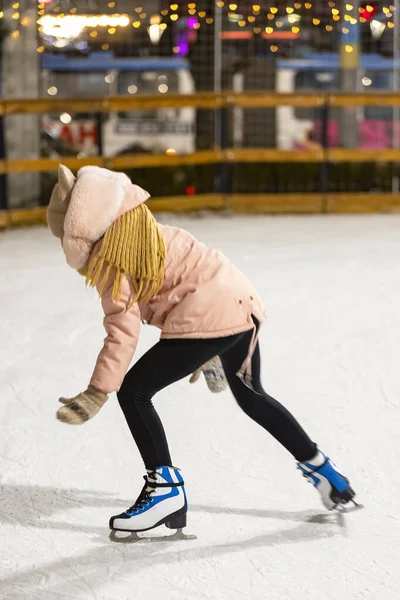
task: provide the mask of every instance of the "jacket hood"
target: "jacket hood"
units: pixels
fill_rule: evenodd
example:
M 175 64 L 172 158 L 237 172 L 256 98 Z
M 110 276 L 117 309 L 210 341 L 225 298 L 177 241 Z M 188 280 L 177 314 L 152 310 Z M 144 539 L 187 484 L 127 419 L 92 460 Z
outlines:
M 129 178 L 124 174 L 93 166 L 81 168 L 75 181 L 71 172 L 71 177 L 66 174 L 66 168 L 62 166 L 63 176 L 63 185 L 62 190 L 64 201 L 60 200 L 57 190 L 58 183 L 53 192 L 48 211 L 48 221 L 53 234 L 62 237 L 62 244 L 68 265 L 75 269 L 80 269 L 87 263 L 94 246 L 104 235 L 107 229 L 124 213 L 135 208 L 147 200 L 150 196 L 146 191 L 131 182 Z M 49 215 L 57 209 L 57 229 L 51 227 Z M 64 207 L 65 217 L 63 223 L 61 214 Z

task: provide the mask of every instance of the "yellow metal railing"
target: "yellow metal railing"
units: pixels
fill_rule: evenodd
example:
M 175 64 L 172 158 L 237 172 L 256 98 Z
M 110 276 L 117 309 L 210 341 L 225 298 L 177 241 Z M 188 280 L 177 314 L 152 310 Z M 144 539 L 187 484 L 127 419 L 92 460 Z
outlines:
M 126 96 L 77 99 L 50 98 L 26 100 L 0 100 L 0 115 L 68 113 L 107 113 L 115 111 L 156 110 L 162 108 L 182 108 L 186 107 L 216 110 L 235 107 L 248 108 L 277 108 L 282 106 L 309 107 L 400 106 L 400 93 L 385 93 L 351 94 L 305 93 L 301 94 L 266 92 L 243 93 L 239 94 L 231 92 L 217 93 L 209 92 L 189 95 L 143 96 L 138 97 Z M 118 170 L 175 166 L 232 163 L 324 163 L 347 162 L 400 162 L 400 149 L 386 149 L 380 150 L 329 148 L 318 147 L 308 150 L 299 149 L 291 150 L 252 148 L 218 148 L 186 154 L 134 154 L 111 157 L 98 156 L 86 158 L 62 158 L 63 163 L 73 170 L 89 164 Z M 323 194 L 211 194 L 153 199 L 150 204 L 153 210 L 167 210 L 182 211 L 205 209 L 219 210 L 226 209 L 241 212 L 305 212 L 309 213 L 330 212 L 400 212 L 400 194 L 369 194 L 365 193 Z M 0 174 L 53 171 L 57 169 L 59 161 L 52 159 L 22 159 L 0 160 Z M 0 211 L 0 227 L 43 221 L 45 217 L 45 209 L 38 208 L 31 211 Z

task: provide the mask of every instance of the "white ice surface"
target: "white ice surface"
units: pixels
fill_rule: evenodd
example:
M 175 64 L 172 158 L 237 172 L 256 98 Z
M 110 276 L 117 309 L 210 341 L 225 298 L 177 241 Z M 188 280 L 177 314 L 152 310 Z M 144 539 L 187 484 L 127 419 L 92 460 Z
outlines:
M 316 491 L 302 479 L 291 456 L 238 408 L 228 392 L 213 397 L 202 382 L 192 387 L 185 380 L 160 393 L 155 403 L 165 423 L 174 462 L 183 469 L 190 505 L 188 532 L 198 539 L 115 544 L 108 539 L 108 518 L 129 506 L 141 489 L 143 468 L 114 395 L 94 420 L 75 428 L 54 420 L 59 395 L 74 395 L 86 386 L 103 338 L 101 307 L 94 291 L 86 291 L 82 279 L 66 266 L 59 243 L 43 228 L 5 232 L 0 235 L 0 470 L 0 599 L 5 600 L 129 600 L 178 600 L 185 599 L 240 600 L 400 600 L 400 220 L 399 216 L 214 218 L 169 218 L 212 246 L 220 247 L 255 283 L 270 312 L 262 332 L 263 378 L 266 389 L 293 411 L 310 434 L 349 476 L 365 509 L 343 515 L 326 513 Z M 157 330 L 143 328 L 137 357 L 157 340 Z M 166 536 L 170 531 L 160 527 L 152 536 Z

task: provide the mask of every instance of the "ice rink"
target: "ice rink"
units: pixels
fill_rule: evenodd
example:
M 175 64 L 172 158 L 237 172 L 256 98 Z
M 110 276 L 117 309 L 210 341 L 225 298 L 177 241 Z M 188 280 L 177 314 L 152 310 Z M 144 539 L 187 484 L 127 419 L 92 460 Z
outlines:
M 180 225 L 210 245 L 218 247 L 255 283 L 270 313 L 261 335 L 264 387 L 288 407 L 319 444 L 350 477 L 364 510 L 330 514 L 323 509 L 317 493 L 300 475 L 291 456 L 240 411 L 228 391 L 218 396 L 209 393 L 203 381 L 191 387 L 185 380 L 160 393 L 155 403 L 165 423 L 174 463 L 184 471 L 189 501 L 188 539 L 174 539 L 164 526 L 137 542 L 126 544 L 109 541 L 108 518 L 132 505 L 141 488 L 143 469 L 114 394 L 96 418 L 78 428 L 55 421 L 59 395 L 73 395 L 85 389 L 104 337 L 101 308 L 95 292 L 86 290 L 82 278 L 67 267 L 59 244 L 44 227 L 0 233 L 0 385 L 0 449 L 1 481 L 0 510 L 0 600 L 195 600 L 400 600 L 400 215 L 344 217 L 162 217 L 163 222 Z M 158 331 L 144 326 L 136 358 L 158 339 Z

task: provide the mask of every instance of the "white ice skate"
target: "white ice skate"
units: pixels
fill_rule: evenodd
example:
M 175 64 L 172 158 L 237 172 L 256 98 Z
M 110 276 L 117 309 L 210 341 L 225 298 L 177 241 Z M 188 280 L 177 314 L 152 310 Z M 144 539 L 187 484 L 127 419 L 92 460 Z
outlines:
M 139 532 L 149 530 L 164 524 L 171 529 L 181 529 L 186 526 L 187 502 L 183 479 L 178 469 L 174 467 L 161 466 L 152 471 L 148 471 L 142 491 L 135 503 L 126 511 L 116 516 L 111 517 L 109 525 L 113 531 Z
M 336 466 L 327 456 L 319 450 L 316 455 L 308 461 L 303 463 L 298 463 L 298 467 L 302 472 L 304 477 L 313 484 L 320 494 L 324 505 L 329 511 L 340 505 L 343 505 L 351 501 L 357 506 L 360 506 L 354 500 L 355 493 L 351 487 L 347 478 L 341 474 Z

